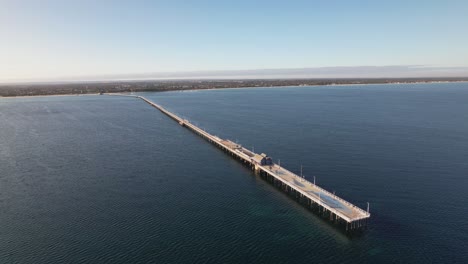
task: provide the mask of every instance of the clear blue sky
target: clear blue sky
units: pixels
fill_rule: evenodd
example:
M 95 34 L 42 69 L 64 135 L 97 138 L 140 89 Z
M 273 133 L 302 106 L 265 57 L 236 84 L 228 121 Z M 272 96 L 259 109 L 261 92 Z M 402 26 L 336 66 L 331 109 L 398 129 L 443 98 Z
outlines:
M 437 66 L 468 66 L 468 1 L 441 0 L 437 1 L 377 1 L 313 1 L 248 1 L 244 0 L 230 1 L 112 1 L 98 0 L 94 1 L 0 0 L 0 80 L 22 80 L 32 78 L 51 79 L 59 77 L 158 72 L 218 70 L 292 68 L 340 66 L 424 65 Z

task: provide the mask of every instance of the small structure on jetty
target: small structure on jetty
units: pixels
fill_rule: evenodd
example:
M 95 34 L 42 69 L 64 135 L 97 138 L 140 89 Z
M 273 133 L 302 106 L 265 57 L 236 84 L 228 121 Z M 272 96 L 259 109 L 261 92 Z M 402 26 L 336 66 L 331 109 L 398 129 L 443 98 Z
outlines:
M 261 154 L 255 154 L 253 158 L 252 157 L 252 162 L 262 166 L 269 165 L 273 165 L 272 159 L 265 154 L 263 153 Z

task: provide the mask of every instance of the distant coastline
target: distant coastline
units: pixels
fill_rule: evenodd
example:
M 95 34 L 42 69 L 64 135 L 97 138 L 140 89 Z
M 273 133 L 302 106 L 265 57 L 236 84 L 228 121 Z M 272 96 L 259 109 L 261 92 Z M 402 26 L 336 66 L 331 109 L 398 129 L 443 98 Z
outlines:
M 57 83 L 29 83 L 7 84 L 0 84 L 0 97 L 56 96 L 89 95 L 104 93 L 143 92 L 186 91 L 191 90 L 199 90 L 237 88 L 276 87 L 307 86 L 321 86 L 356 85 L 379 84 L 406 84 L 429 83 L 468 82 L 468 77 L 462 77 L 458 78 L 398 78 L 346 79 L 261 79 L 253 80 L 249 79 L 245 80 L 241 79 L 235 80 L 177 80 L 113 81 L 91 82 Z

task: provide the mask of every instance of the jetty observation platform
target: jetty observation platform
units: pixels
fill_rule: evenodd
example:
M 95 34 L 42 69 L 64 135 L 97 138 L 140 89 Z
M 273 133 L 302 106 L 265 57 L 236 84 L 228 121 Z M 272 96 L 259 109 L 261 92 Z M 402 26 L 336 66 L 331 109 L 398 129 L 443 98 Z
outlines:
M 133 95 L 109 94 L 110 95 L 115 95 L 139 98 L 179 123 L 180 125 L 185 127 L 199 135 L 226 152 L 235 158 L 248 165 L 256 172 L 266 177 L 277 186 L 286 192 L 291 193 L 309 206 L 315 206 L 321 214 L 326 213 L 332 221 L 344 221 L 346 225 L 346 230 L 358 229 L 367 226 L 367 220 L 370 218 L 369 207 L 367 207 L 367 211 L 360 208 L 341 198 L 336 195 L 325 190 L 317 185 L 273 162 L 269 157 L 264 154 L 259 154 L 249 150 L 238 144 L 229 140 L 220 138 L 207 132 L 193 124 L 189 121 L 180 117 L 161 106 L 153 102 L 142 96 Z

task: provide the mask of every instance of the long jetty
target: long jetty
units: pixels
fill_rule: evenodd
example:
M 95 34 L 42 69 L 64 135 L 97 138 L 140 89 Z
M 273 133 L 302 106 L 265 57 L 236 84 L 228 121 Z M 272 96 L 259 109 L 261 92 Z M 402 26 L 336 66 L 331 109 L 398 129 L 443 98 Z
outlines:
M 245 148 L 238 144 L 226 139 L 222 139 L 203 130 L 187 120 L 182 118 L 142 96 L 119 94 L 108 94 L 106 95 L 124 96 L 137 98 L 142 100 L 157 109 L 183 126 L 197 134 L 248 166 L 254 170 L 256 174 L 260 175 L 285 192 L 295 197 L 300 203 L 317 212 L 322 216 L 338 224 L 343 223 L 346 227 L 346 231 L 352 231 L 361 229 L 367 227 L 368 221 L 370 217 L 369 209 L 369 205 L 367 202 L 367 211 L 362 209 L 339 197 L 333 193 L 331 193 L 316 185 L 315 182 L 311 182 L 300 176 L 280 166 L 280 164 L 273 163 L 270 157 L 265 154 L 258 154 Z

